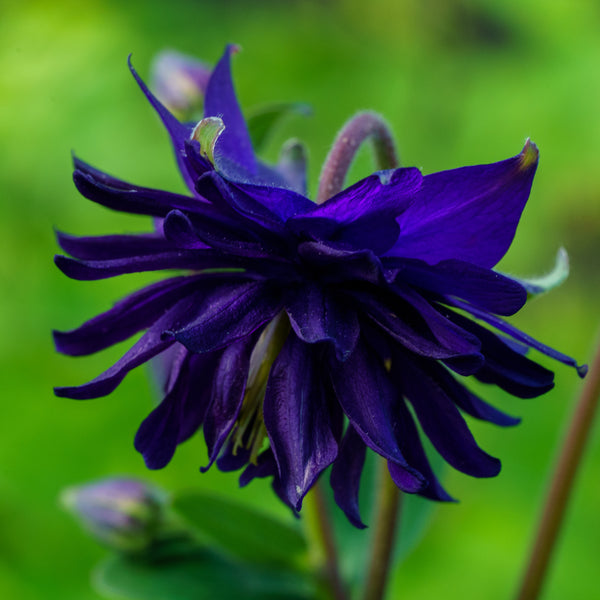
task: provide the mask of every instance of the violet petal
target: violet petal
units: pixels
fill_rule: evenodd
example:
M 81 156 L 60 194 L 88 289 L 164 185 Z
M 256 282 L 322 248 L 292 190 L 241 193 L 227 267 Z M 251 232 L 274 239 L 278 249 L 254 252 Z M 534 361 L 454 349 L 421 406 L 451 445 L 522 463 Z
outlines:
M 479 309 L 469 304 L 456 299 L 451 299 L 447 301 L 453 305 L 468 312 L 477 318 L 489 324 L 515 340 L 548 356 L 562 363 L 575 368 L 579 376 L 583 378 L 586 374 L 588 369 L 587 365 L 578 365 L 575 359 L 564 354 L 542 343 L 521 331 L 500 318 Z
M 398 220 L 402 232 L 395 246 L 388 255 L 422 259 L 432 265 L 447 259 L 459 259 L 484 267 L 491 268 L 503 257 L 512 241 L 521 215 L 528 198 L 538 162 L 538 151 L 534 144 L 528 141 L 520 154 L 512 158 L 492 164 L 465 167 L 424 176 L 423 184 L 414 201 Z
M 356 432 L 353 427 L 349 425 L 343 438 L 339 448 L 338 456 L 333 465 L 331 472 L 330 481 L 336 503 L 345 514 L 351 524 L 358 528 L 362 529 L 366 527 L 360 516 L 359 505 L 359 496 L 360 480 L 366 456 L 366 447 L 360 436 Z
M 289 502 L 296 510 L 300 510 L 303 498 L 322 471 L 335 460 L 338 450 L 338 445 L 332 432 L 325 390 L 310 346 L 299 340 L 294 334 L 290 334 L 271 369 L 267 385 L 263 410 L 265 424 L 276 460 L 282 485 Z
M 201 353 L 224 347 L 238 339 L 243 338 L 257 330 L 260 326 L 269 321 L 281 310 L 282 304 L 279 295 L 269 286 L 260 282 L 248 282 L 232 283 L 226 282 L 205 294 L 198 295 L 193 311 L 193 316 L 184 327 L 167 332 L 169 336 L 185 345 L 190 351 Z
M 386 372 L 382 361 L 360 340 L 349 360 L 342 363 L 333 360 L 330 364 L 331 377 L 336 396 L 350 422 L 365 444 L 382 456 L 406 469 L 411 474 L 416 488 L 424 482 L 423 476 L 408 464 L 398 445 L 394 432 L 394 424 L 397 417 L 393 410 L 397 393 Z
M 231 55 L 236 49 L 234 45 L 229 45 L 214 69 L 209 80 L 206 91 L 204 110 L 204 117 L 220 117 L 225 124 L 225 128 L 216 145 L 217 152 L 216 159 L 218 170 L 226 164 L 224 158 L 237 164 L 250 173 L 256 173 L 257 164 L 247 127 L 238 103 L 232 81 L 230 63 Z M 226 173 L 229 167 L 224 167 Z
M 128 62 L 130 70 L 137 83 L 146 97 L 161 119 L 170 136 L 178 166 L 186 184 L 191 192 L 195 191 L 194 182 L 204 171 L 212 169 L 212 165 L 198 155 L 192 162 L 188 158 L 186 144 L 190 139 L 193 129 L 192 125 L 180 123 L 152 93 L 137 73 L 131 63 L 131 57 L 129 57 Z
M 433 500 L 446 501 L 455 501 L 443 488 L 431 467 L 420 440 L 418 431 L 413 419 L 402 398 L 399 398 L 395 406 L 398 416 L 395 429 L 398 441 L 407 459 L 426 479 L 426 484 L 417 493 L 422 496 Z M 405 472 L 394 463 L 388 460 L 388 467 L 391 477 L 399 488 L 405 490 Z
M 66 397 L 76 399 L 90 399 L 108 395 L 120 384 L 129 371 L 142 364 L 166 349 L 173 344 L 175 340 L 163 336 L 164 331 L 185 320 L 190 308 L 190 298 L 185 298 L 170 309 L 150 327 L 142 337 L 109 369 L 88 383 L 74 387 L 63 387 L 55 388 L 55 394 L 60 397 Z
M 400 259 L 394 263 L 398 270 L 397 279 L 416 287 L 440 294 L 455 296 L 467 301 L 482 309 L 501 315 L 511 315 L 517 312 L 526 302 L 527 294 L 524 287 L 514 280 L 488 269 L 463 261 L 452 259 L 442 261 L 432 266 L 423 261 L 411 259 Z M 385 266 L 389 268 L 390 262 L 384 260 Z
M 56 233 L 58 243 L 63 250 L 75 258 L 85 260 L 107 260 L 152 254 L 173 250 L 175 247 L 171 242 L 156 234 L 115 235 L 84 237 L 74 236 L 58 231 Z
M 238 416 L 244 397 L 248 375 L 250 356 L 256 340 L 255 335 L 229 345 L 223 352 L 215 372 L 212 389 L 212 401 L 204 425 L 204 434 L 208 450 L 209 464 L 202 471 L 206 471 L 216 459 L 224 443 L 232 429 Z
M 474 477 L 492 477 L 499 473 L 501 466 L 500 461 L 481 450 L 476 443 L 463 418 L 446 392 L 425 366 L 427 362 L 414 360 L 406 352 L 396 354 L 393 360 L 393 368 L 401 370 L 402 389 L 403 393 L 411 403 L 425 433 L 436 449 L 448 463 L 458 470 Z
M 58 331 L 53 332 L 56 347 L 59 352 L 73 356 L 87 355 L 94 353 L 124 340 L 151 325 L 169 308 L 201 284 L 201 277 L 178 277 L 158 282 L 133 293 L 114 305 L 111 309 L 93 318 L 74 330 L 64 332 Z
M 300 339 L 308 343 L 314 343 L 324 341 L 331 342 L 335 348 L 336 354 L 339 360 L 345 360 L 353 351 L 360 333 L 360 329 L 357 314 L 344 300 L 342 296 L 315 284 L 310 283 L 299 288 L 290 288 L 286 302 L 286 311 L 289 317 L 293 329 Z

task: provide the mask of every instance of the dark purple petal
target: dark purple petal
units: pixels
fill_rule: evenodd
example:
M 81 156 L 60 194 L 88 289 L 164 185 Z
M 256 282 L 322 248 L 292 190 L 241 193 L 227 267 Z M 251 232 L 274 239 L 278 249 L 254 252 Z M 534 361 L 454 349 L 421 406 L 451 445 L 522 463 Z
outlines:
M 178 210 L 172 210 L 165 217 L 162 224 L 165 238 L 171 242 L 176 248 L 187 249 L 191 249 L 206 248 L 207 246 L 199 237 L 194 228 L 190 220 L 185 214 Z
M 523 398 L 529 398 L 536 397 L 552 389 L 554 385 L 554 373 L 531 360 L 527 358 L 520 352 L 507 345 L 503 339 L 491 331 L 456 313 L 449 316 L 464 328 L 470 331 L 482 341 L 482 352 L 485 357 L 485 364 L 474 376 L 485 383 L 493 383 L 513 395 Z
M 488 269 L 462 261 L 453 259 L 442 261 L 435 265 L 431 266 L 421 260 L 407 259 L 397 259 L 394 263 L 397 269 L 397 279 L 416 287 L 444 295 L 456 296 L 490 312 L 503 315 L 511 315 L 517 312 L 526 302 L 527 294 L 524 287 L 514 280 Z M 391 262 L 384 259 L 384 263 L 387 269 L 391 266 Z
M 206 471 L 216 459 L 224 443 L 236 422 L 244 397 L 248 375 L 250 356 L 256 340 L 255 335 L 230 345 L 223 352 L 215 373 L 212 390 L 212 401 L 204 425 L 204 434 L 208 450 L 209 464 L 201 471 Z
M 247 186 L 250 191 L 256 189 L 257 198 L 246 192 L 242 184 L 235 184 L 225 178 L 219 173 L 212 171 L 199 178 L 196 185 L 196 189 L 201 196 L 206 198 L 223 212 L 243 218 L 243 222 L 249 231 L 256 230 L 269 233 L 274 232 L 282 233 L 284 231 L 282 218 L 268 206 L 261 203 L 261 199 L 267 200 L 271 197 L 276 202 L 279 196 L 275 191 L 279 188 L 267 188 L 263 191 L 262 186 Z M 283 198 L 292 193 L 281 189 Z
M 452 352 L 455 357 L 461 356 L 473 358 L 473 364 L 477 369 L 482 363 L 482 357 L 479 351 L 481 345 L 479 339 L 458 326 L 443 315 L 417 292 L 406 286 L 394 285 L 394 292 L 412 306 L 424 320 L 434 337 L 442 346 Z
M 217 141 L 215 159 L 219 170 L 226 164 L 225 172 L 231 169 L 226 162 L 232 161 L 250 173 L 256 173 L 257 165 L 247 127 L 236 97 L 231 77 L 230 62 L 231 55 L 236 49 L 234 45 L 229 45 L 214 69 L 207 85 L 204 112 L 204 117 L 220 117 L 225 125 L 225 129 Z
M 165 237 L 173 243 L 176 247 L 184 249 L 202 249 L 210 247 L 217 250 L 222 250 L 231 254 L 240 255 L 247 257 L 270 258 L 270 254 L 264 249 L 258 241 L 247 241 L 251 236 L 237 225 L 232 223 L 227 219 L 207 219 L 203 216 L 193 215 L 189 217 L 178 210 L 173 210 L 164 218 L 163 227 Z
M 414 471 L 388 460 L 387 462 L 390 475 L 396 486 L 403 492 L 414 494 L 419 493 L 428 483 L 424 475 L 420 473 L 421 479 L 415 478 Z
M 147 466 L 152 469 L 163 468 L 171 459 L 177 446 L 198 430 L 202 423 L 211 398 L 210 389 L 217 357 L 213 354 L 199 356 L 190 354 L 181 344 L 176 344 L 155 359 L 165 356 L 164 360 L 168 360 L 168 375 L 165 387 L 165 396 L 161 403 L 142 423 L 135 437 L 135 447 L 143 456 Z
M 355 350 L 348 360 L 342 363 L 331 361 L 330 369 L 332 381 L 336 396 L 350 422 L 365 444 L 379 454 L 397 464 L 407 471 L 416 489 L 424 482 L 422 475 L 412 468 L 407 462 L 398 445 L 394 432 L 394 428 L 397 417 L 393 409 L 396 399 L 397 391 L 392 384 L 384 368 L 383 361 L 360 340 Z
M 310 346 L 301 341 L 294 335 L 290 333 L 271 369 L 267 385 L 263 409 L 265 425 L 278 466 L 279 476 L 289 502 L 296 510 L 300 510 L 302 500 L 321 472 L 335 460 L 339 447 L 332 431 L 326 393 Z
M 358 528 L 362 529 L 366 527 L 360 516 L 359 505 L 359 496 L 360 480 L 366 456 L 366 447 L 360 436 L 356 432 L 353 427 L 349 425 L 340 445 L 338 455 L 331 470 L 330 483 L 333 490 L 335 500 L 340 509 L 344 512 L 351 524 Z
M 247 467 L 241 475 L 239 481 L 240 487 L 246 486 L 255 478 L 260 478 L 273 477 L 272 482 L 272 488 L 281 501 L 292 509 L 295 516 L 298 516 L 296 509 L 290 502 L 287 496 L 287 491 L 280 479 L 278 473 L 278 467 L 272 451 L 270 448 L 263 452 L 258 456 L 256 465 L 251 463 Z
M 286 310 L 293 328 L 300 339 L 308 343 L 314 343 L 324 341 L 331 342 L 335 348 L 336 354 L 339 360 L 345 360 L 353 351 L 360 333 L 358 318 L 355 310 L 348 303 L 348 299 L 328 289 L 324 289 L 316 284 L 309 283 L 299 288 L 290 288 L 287 295 Z
M 178 443 L 182 443 L 196 433 L 203 423 L 211 401 L 212 382 L 220 356 L 220 352 L 200 354 L 192 354 L 190 361 L 190 380 L 188 388 L 189 392 L 185 398 L 182 412 L 183 416 L 179 433 Z
M 255 478 L 264 478 L 272 476 L 277 477 L 278 475 L 278 467 L 275 458 L 271 449 L 269 448 L 260 454 L 257 458 L 256 464 L 250 463 L 241 475 L 239 481 L 240 487 L 244 487 L 250 483 Z
M 297 192 L 279 187 L 241 183 L 230 184 L 231 193 L 235 203 L 234 208 L 240 212 L 255 219 L 268 218 L 284 222 L 298 214 L 313 210 L 315 205 L 312 201 Z
M 179 169 L 189 189 L 193 192 L 195 191 L 194 182 L 205 171 L 212 169 L 212 165 L 207 161 L 200 157 L 198 152 L 194 150 L 195 155 L 191 161 L 189 158 L 190 146 L 186 146 L 190 139 L 194 126 L 189 124 L 183 124 L 178 121 L 150 91 L 131 64 L 131 57 L 129 57 L 128 62 L 130 70 L 136 81 L 144 94 L 161 119 L 170 136 Z
M 513 158 L 492 164 L 466 167 L 432 174 L 425 177 L 422 186 L 411 205 L 398 219 L 402 234 L 388 255 L 422 259 L 431 265 L 447 259 L 458 259 L 489 268 L 493 267 L 506 253 L 513 239 L 520 217 L 528 198 L 538 162 L 538 151 L 534 144 L 528 140 L 521 153 Z
M 201 353 L 224 347 L 236 340 L 247 336 L 257 330 L 260 326 L 269 321 L 281 310 L 282 302 L 279 294 L 269 285 L 258 282 L 227 283 L 217 287 L 208 293 L 199 296 L 193 310 L 193 316 L 185 327 L 168 331 L 169 335 L 186 346 L 191 351 Z
M 395 340 L 412 352 L 429 358 L 442 359 L 467 356 L 475 371 L 481 366 L 483 359 L 479 353 L 480 342 L 471 334 L 465 331 L 446 319 L 417 294 L 403 290 L 403 297 L 379 294 L 382 301 L 373 294 L 353 291 L 351 294 L 360 305 L 366 315 L 376 323 Z M 406 299 L 410 297 L 410 304 Z
M 77 237 L 58 231 L 56 233 L 58 243 L 63 250 L 75 258 L 85 260 L 106 260 L 159 253 L 176 249 L 173 243 L 156 234 L 117 235 L 86 237 Z
M 520 423 L 521 419 L 509 415 L 499 410 L 485 402 L 456 380 L 443 366 L 438 364 L 427 366 L 432 376 L 444 390 L 448 397 L 462 410 L 466 413 L 476 418 L 490 422 L 503 427 L 516 425 Z M 479 378 L 479 372 L 474 376 Z
M 177 277 L 156 283 L 135 292 L 119 302 L 112 308 L 88 321 L 76 329 L 66 332 L 54 331 L 54 338 L 56 349 L 63 354 L 77 356 L 91 354 L 122 341 L 150 326 L 170 307 L 201 285 L 201 277 Z
M 111 209 L 123 212 L 158 217 L 163 217 L 171 210 L 176 208 L 181 210 L 206 214 L 211 208 L 207 201 L 199 197 L 193 198 L 169 192 L 141 187 L 106 176 L 101 179 L 96 176 L 97 171 L 86 166 L 78 160 L 73 176 L 74 183 L 81 194 L 88 199 Z
M 208 249 L 199 251 L 187 250 L 180 250 L 151 255 L 110 260 L 86 261 L 79 261 L 60 255 L 55 255 L 55 263 L 64 274 L 73 279 L 80 280 L 99 280 L 130 273 L 154 271 L 173 269 L 188 269 L 193 270 L 243 268 L 249 262 L 242 257 L 226 256 L 215 250 Z
M 180 344 L 174 344 L 148 362 L 148 366 L 154 387 L 161 394 L 165 395 L 172 386 L 173 380 L 173 365 L 177 362 L 182 350 L 187 350 Z
M 318 206 L 312 211 L 311 216 L 329 218 L 345 225 L 358 221 L 368 215 L 377 213 L 394 219 L 404 212 L 410 204 L 412 196 L 421 188 L 423 178 L 419 170 L 415 168 L 401 168 L 392 170 L 375 173 L 361 180 L 337 194 Z
M 296 232 L 314 232 L 316 236 L 347 243 L 356 248 L 368 248 L 379 254 L 384 252 L 394 245 L 400 230 L 395 219 L 407 209 L 421 184 L 422 177 L 418 169 L 409 168 L 375 173 L 347 188 L 324 203 L 315 207 L 307 214 L 290 219 L 288 226 Z
M 162 335 L 165 330 L 178 325 L 185 320 L 190 308 L 190 298 L 179 301 L 151 326 L 141 338 L 111 367 L 93 380 L 80 386 L 55 388 L 55 394 L 60 397 L 66 397 L 76 399 L 90 399 L 108 395 L 120 384 L 129 371 L 142 364 L 166 349 L 175 341 Z
M 425 433 L 436 449 L 448 463 L 458 470 L 474 477 L 492 477 L 499 473 L 501 465 L 499 460 L 489 455 L 479 448 L 454 403 L 440 383 L 430 371 L 428 362 L 421 360 L 413 360 L 406 352 L 396 354 L 393 360 L 393 369 L 398 369 L 401 373 L 400 377 L 403 393 L 411 403 Z
M 588 369 L 587 365 L 578 365 L 575 359 L 557 351 L 543 344 L 496 316 L 480 310 L 469 304 L 456 299 L 450 299 L 449 303 L 471 314 L 475 317 L 482 320 L 517 341 L 550 357 L 569 366 L 576 368 L 578 375 L 583 378 L 586 374 Z
M 288 240 L 289 236 L 280 217 L 253 197 L 244 192 L 241 186 L 227 181 L 216 172 L 210 172 L 198 180 L 197 185 L 198 193 L 205 197 L 224 214 L 240 221 L 247 236 L 252 236 L 252 239 L 259 240 L 264 248 L 268 248 L 273 255 L 280 255 L 288 253 L 294 240 Z M 194 221 L 195 225 L 199 226 L 200 222 Z
M 142 454 L 147 468 L 152 469 L 161 469 L 169 463 L 175 452 L 178 442 L 182 418 L 182 410 L 185 398 L 189 392 L 188 388 L 190 375 L 189 368 L 190 353 L 182 346 L 178 345 L 178 352 L 171 365 L 170 384 L 166 394 L 161 402 L 141 424 L 136 434 L 134 444 L 136 450 Z
M 351 280 L 360 280 L 376 284 L 382 281 L 382 269 L 380 261 L 371 250 L 351 250 L 341 247 L 335 243 L 318 241 L 320 242 L 304 242 L 298 245 L 298 254 L 312 271 L 318 273 L 320 280 L 335 283 Z
M 398 417 L 395 423 L 395 433 L 403 453 L 407 459 L 426 479 L 426 485 L 416 492 L 421 496 L 434 500 L 445 501 L 455 501 L 452 497 L 445 491 L 432 469 L 423 447 L 413 419 L 402 398 L 398 397 L 395 407 Z M 393 462 L 388 461 L 388 469 L 395 484 L 401 489 L 406 491 L 406 472 Z
M 217 459 L 216 464 L 218 469 L 223 472 L 227 472 L 236 471 L 248 465 L 251 457 L 251 451 L 244 447 L 236 447 L 235 443 L 230 440 Z

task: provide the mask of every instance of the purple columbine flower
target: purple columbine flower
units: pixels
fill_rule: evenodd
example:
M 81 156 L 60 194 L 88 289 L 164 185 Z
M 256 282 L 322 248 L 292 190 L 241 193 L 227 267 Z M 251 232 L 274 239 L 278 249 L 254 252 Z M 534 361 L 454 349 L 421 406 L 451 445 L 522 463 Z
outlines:
M 171 276 L 138 291 L 73 331 L 54 333 L 58 351 L 71 355 L 91 354 L 144 330 L 143 335 L 112 368 L 82 386 L 56 388 L 57 395 L 84 400 L 110 394 L 132 368 L 160 356 L 164 399 L 143 422 L 134 441 L 149 468 L 162 468 L 170 461 L 178 445 L 202 428 L 210 460 L 222 470 L 242 470 L 240 482 L 243 486 L 256 477 L 271 477 L 278 496 L 296 511 L 321 473 L 332 464 L 331 483 L 337 503 L 355 526 L 363 526 L 358 507 L 358 489 L 367 447 L 387 460 L 392 479 L 402 490 L 437 500 L 452 500 L 433 473 L 422 445 L 414 417 L 439 454 L 456 469 L 475 477 L 496 476 L 501 462 L 478 447 L 462 414 L 508 427 L 519 421 L 484 402 L 463 384 L 467 375 L 523 398 L 536 397 L 553 387 L 553 373 L 525 356 L 530 347 L 585 372 L 571 358 L 536 341 L 501 318 L 518 312 L 530 294 L 545 287 L 505 276 L 492 269 L 508 250 L 529 194 L 538 160 L 538 150 L 529 140 L 519 155 L 493 164 L 460 168 L 424 176 L 414 167 L 375 172 L 318 205 L 306 197 L 301 159 L 269 168 L 257 159 L 231 83 L 229 47 L 212 73 L 206 91 L 204 120 L 193 125 L 178 122 L 147 88 L 132 67 L 132 73 L 169 132 L 189 196 L 130 185 L 75 159 L 74 183 L 86 198 L 115 210 L 155 217 L 159 230 L 145 234 L 82 238 L 58 233 L 59 245 L 74 258 L 57 255 L 56 264 L 69 278 L 91 281 L 133 272 L 183 270 L 189 274 Z

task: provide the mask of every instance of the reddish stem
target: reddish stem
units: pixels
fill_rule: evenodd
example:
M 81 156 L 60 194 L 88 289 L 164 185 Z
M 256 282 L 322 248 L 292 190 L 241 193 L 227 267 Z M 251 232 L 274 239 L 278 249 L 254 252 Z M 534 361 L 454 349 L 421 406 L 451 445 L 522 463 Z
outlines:
M 572 419 L 558 459 L 530 559 L 517 599 L 522 600 L 535 600 L 539 596 L 565 514 L 574 481 L 590 432 L 600 395 L 600 345 Z

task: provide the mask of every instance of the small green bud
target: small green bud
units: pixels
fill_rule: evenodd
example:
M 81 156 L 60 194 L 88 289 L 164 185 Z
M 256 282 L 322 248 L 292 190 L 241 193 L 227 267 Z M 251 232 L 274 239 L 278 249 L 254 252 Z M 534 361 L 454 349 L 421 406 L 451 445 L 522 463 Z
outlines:
M 89 484 L 65 489 L 61 495 L 61 503 L 79 519 L 85 529 L 101 543 L 115 550 L 128 553 L 139 552 L 149 547 L 153 541 L 163 519 L 163 509 L 162 492 L 140 481 L 126 478 L 111 478 Z

